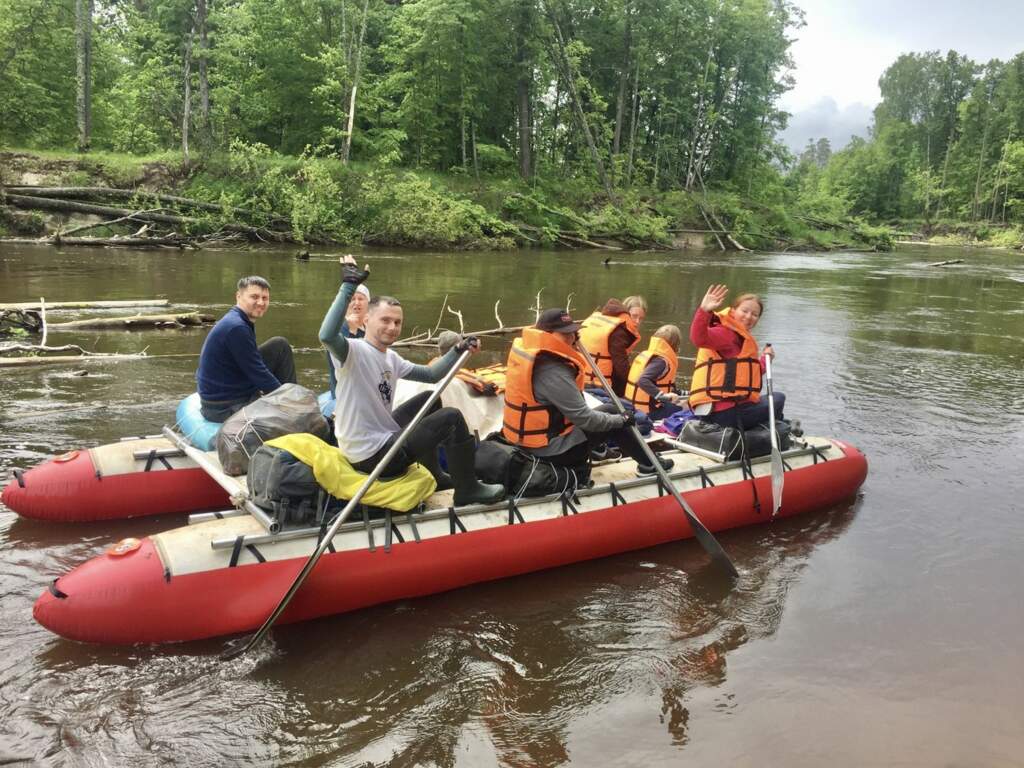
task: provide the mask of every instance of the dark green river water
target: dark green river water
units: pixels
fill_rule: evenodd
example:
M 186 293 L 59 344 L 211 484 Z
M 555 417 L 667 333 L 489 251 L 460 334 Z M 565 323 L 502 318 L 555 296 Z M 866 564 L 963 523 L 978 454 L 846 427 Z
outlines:
M 372 289 L 402 298 L 408 331 L 434 324 L 446 293 L 470 329 L 494 327 L 494 303 L 508 326 L 530 322 L 537 290 L 545 307 L 571 303 L 581 315 L 609 297 L 643 293 L 651 303 L 644 336 L 666 321 L 685 328 L 709 282 L 764 294 L 767 308 L 755 335 L 776 347 L 775 381 L 809 434 L 841 437 L 867 452 L 870 474 L 857 498 L 824 513 L 721 534 L 720 541 L 744 575 L 729 591 L 697 544 L 691 541 L 274 630 L 271 643 L 255 657 L 222 664 L 219 641 L 168 647 L 107 648 L 68 643 L 34 624 L 30 607 L 51 580 L 125 536 L 142 536 L 185 523 L 184 515 L 115 523 L 59 526 L 24 520 L 0 506 L 0 765 L 579 766 L 1007 766 L 1024 764 L 1021 546 L 1024 539 L 1024 385 L 1024 256 L 1003 252 L 916 248 L 889 254 L 617 254 L 606 269 L 603 253 L 452 254 L 368 252 Z M 270 311 L 256 326 L 259 339 L 282 333 L 297 347 L 300 382 L 321 391 L 327 376 L 315 335 L 339 280 L 336 254 L 299 262 L 283 251 L 134 252 L 0 245 L 0 301 L 169 298 L 176 306 L 222 314 L 233 302 L 233 284 L 241 274 L 260 273 L 272 282 Z M 0 476 L 65 450 L 158 431 L 189 391 L 205 329 L 177 331 L 53 333 L 49 340 L 104 351 L 147 351 L 151 359 L 0 370 Z M 503 360 L 506 344 L 488 340 L 486 355 Z M 937 269 L 927 263 L 957 257 L 966 263 Z M 79 312 L 49 313 L 51 322 L 95 313 Z

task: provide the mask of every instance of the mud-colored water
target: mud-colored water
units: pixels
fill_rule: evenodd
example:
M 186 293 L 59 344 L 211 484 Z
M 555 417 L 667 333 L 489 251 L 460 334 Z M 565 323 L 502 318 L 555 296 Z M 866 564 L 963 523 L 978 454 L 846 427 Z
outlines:
M 618 255 L 604 268 L 605 254 L 368 253 L 372 289 L 401 297 L 408 330 L 435 324 L 445 294 L 472 329 L 494 327 L 494 301 L 505 324 L 529 322 L 538 289 L 544 306 L 571 304 L 580 314 L 609 297 L 643 292 L 651 304 L 644 337 L 665 321 L 684 326 L 711 281 L 764 294 L 767 307 L 756 336 L 776 346 L 775 380 L 809 433 L 847 438 L 869 454 L 870 476 L 857 498 L 825 513 L 722 534 L 719 539 L 745 576 L 729 591 L 692 541 L 275 630 L 258 658 L 218 662 L 219 641 L 170 647 L 102 648 L 62 641 L 32 622 L 31 605 L 50 580 L 126 535 L 140 536 L 185 523 L 176 515 L 105 524 L 53 526 L 22 519 L 0 506 L 0 764 L 93 765 L 423 766 L 774 765 L 1010 766 L 1024 764 L 1021 545 L 1024 535 L 1024 386 L 1024 259 L 1001 252 L 911 249 L 892 254 L 768 255 L 722 256 L 716 253 Z M 327 378 L 315 335 L 339 280 L 336 258 L 323 255 L 305 263 L 271 250 L 184 253 L 68 250 L 0 245 L 0 301 L 168 297 L 173 303 L 221 314 L 233 301 L 233 283 L 241 274 L 262 273 L 273 284 L 271 309 L 256 327 L 260 339 L 283 333 L 297 346 L 300 382 L 322 390 Z M 52 333 L 50 340 L 103 351 L 149 351 L 151 360 L 0 370 L 0 476 L 62 451 L 157 431 L 193 386 L 196 357 L 206 331 Z M 503 358 L 505 345 L 489 341 L 487 357 Z M 964 258 L 962 266 L 926 267 L 939 259 Z M 51 321 L 87 314 L 52 312 Z

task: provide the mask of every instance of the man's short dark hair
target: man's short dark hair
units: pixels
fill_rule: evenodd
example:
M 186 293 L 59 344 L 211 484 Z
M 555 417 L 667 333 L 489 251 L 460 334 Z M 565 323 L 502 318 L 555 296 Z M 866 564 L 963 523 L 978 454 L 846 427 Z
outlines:
M 379 305 L 402 307 L 401 302 L 395 297 L 384 295 L 376 295 L 371 298 L 368 304 L 368 309 L 372 310 Z
M 270 283 L 264 277 L 253 275 L 239 278 L 237 285 L 237 290 L 240 291 L 252 286 L 257 286 L 268 291 L 270 290 Z

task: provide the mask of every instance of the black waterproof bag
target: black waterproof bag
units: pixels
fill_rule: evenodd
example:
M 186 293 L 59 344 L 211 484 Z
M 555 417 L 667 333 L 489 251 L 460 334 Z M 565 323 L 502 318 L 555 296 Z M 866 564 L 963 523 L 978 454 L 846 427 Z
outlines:
M 577 467 L 561 467 L 539 460 L 502 440 L 488 439 L 479 443 L 475 458 L 475 472 L 482 483 L 503 484 L 509 494 L 516 497 L 538 497 L 558 493 L 571 492 L 589 486 L 590 470 L 589 462 Z
M 252 454 L 247 481 L 251 497 L 254 503 L 263 509 L 285 529 L 305 528 L 322 524 L 324 513 L 329 497 L 317 482 L 312 468 L 298 459 L 288 451 L 267 445 L 262 445 Z

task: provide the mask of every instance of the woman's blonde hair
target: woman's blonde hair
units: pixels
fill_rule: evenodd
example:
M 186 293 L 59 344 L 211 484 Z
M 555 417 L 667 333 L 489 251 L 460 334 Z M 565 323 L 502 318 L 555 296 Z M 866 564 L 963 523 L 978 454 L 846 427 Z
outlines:
M 740 295 L 732 302 L 731 307 L 734 308 L 738 308 L 744 301 L 751 300 L 757 302 L 760 308 L 760 313 L 763 314 L 764 310 L 764 303 L 762 299 L 758 294 L 752 293 L 745 293 Z
M 653 335 L 666 341 L 674 350 L 678 351 L 682 340 L 681 330 L 677 325 L 667 324 L 658 328 Z
M 622 304 L 627 311 L 634 307 L 639 307 L 646 313 L 648 310 L 648 305 L 646 300 L 641 296 L 635 295 L 633 296 L 629 296 L 622 300 Z

